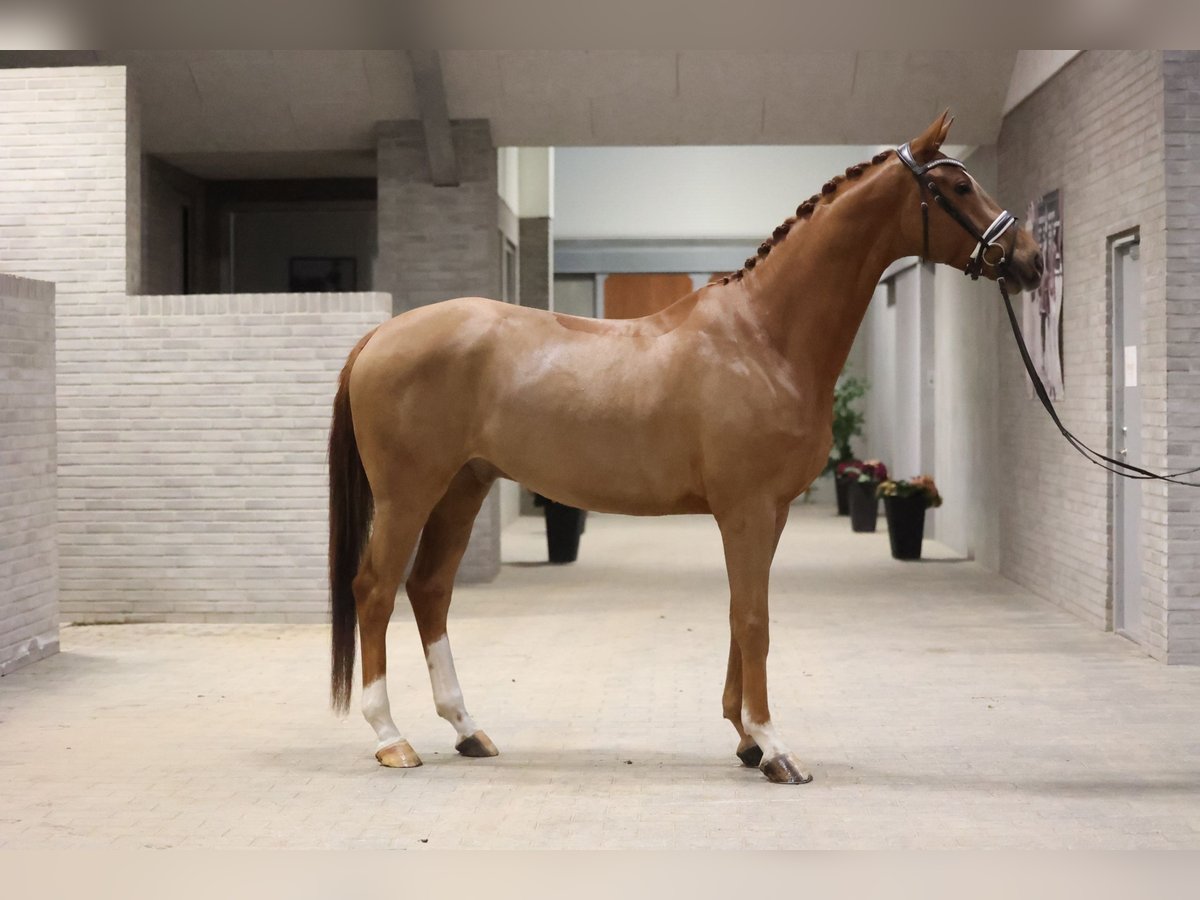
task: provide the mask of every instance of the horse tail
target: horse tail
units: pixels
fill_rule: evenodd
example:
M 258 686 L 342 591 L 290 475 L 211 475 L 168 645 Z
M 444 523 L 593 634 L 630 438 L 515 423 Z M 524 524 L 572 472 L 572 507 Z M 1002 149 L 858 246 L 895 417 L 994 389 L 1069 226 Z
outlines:
M 341 372 L 334 402 L 328 455 L 330 492 L 329 505 L 329 558 L 330 606 L 332 629 L 331 664 L 331 704 L 335 711 L 344 714 L 349 708 L 355 659 L 356 605 L 352 587 L 361 559 L 373 513 L 373 496 L 359 453 L 354 431 L 349 391 L 350 372 L 359 354 L 373 334 L 373 330 L 362 338 L 349 355 Z

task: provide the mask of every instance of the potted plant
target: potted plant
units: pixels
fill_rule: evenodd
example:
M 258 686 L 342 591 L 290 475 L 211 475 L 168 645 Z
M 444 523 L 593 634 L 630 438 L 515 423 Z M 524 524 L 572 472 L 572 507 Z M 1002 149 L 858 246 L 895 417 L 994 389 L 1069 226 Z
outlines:
M 535 493 L 534 498 L 535 505 L 543 507 L 546 528 L 549 562 L 557 564 L 576 562 L 581 535 L 585 529 L 586 511 L 553 501 Z
M 921 475 L 908 480 L 885 480 L 878 485 L 877 492 L 884 500 L 892 556 L 897 559 L 908 560 L 921 558 L 922 543 L 926 509 L 941 506 L 942 499 L 931 476 Z
M 878 484 L 886 480 L 888 475 L 886 466 L 880 460 L 868 460 L 856 466 L 850 465 L 845 468 L 845 476 L 848 480 L 849 508 L 852 530 L 856 532 L 875 532 L 877 523 L 878 502 L 876 490 Z
M 853 376 L 842 376 L 835 387 L 832 424 L 833 444 L 825 472 L 835 471 L 835 491 L 837 499 L 838 515 L 849 515 L 847 488 L 841 474 L 843 466 L 850 463 L 861 464 L 853 455 L 851 444 L 853 438 L 862 434 L 864 415 L 857 407 L 857 403 L 864 395 L 868 387 L 867 381 Z
M 849 486 L 852 481 L 856 480 L 863 464 L 861 460 L 854 459 L 842 460 L 837 464 L 834 475 L 835 481 L 835 491 L 837 506 L 837 515 L 842 516 L 849 516 Z M 848 474 L 851 470 L 854 474 Z

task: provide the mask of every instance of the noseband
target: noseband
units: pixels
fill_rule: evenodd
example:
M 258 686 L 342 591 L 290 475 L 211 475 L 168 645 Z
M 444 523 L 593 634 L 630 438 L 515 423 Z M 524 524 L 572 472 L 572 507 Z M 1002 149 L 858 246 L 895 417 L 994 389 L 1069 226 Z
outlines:
M 932 169 L 939 166 L 954 166 L 966 172 L 964 164 L 958 160 L 947 158 L 935 159 L 923 165 L 917 163 L 908 142 L 897 148 L 897 154 L 916 179 L 920 193 L 923 223 L 923 260 L 929 258 L 929 230 L 927 193 L 931 195 L 936 203 L 962 227 L 977 243 L 963 272 L 974 280 L 978 279 L 985 264 L 999 273 L 1003 272 L 1015 248 L 1017 231 L 1013 227 L 1013 237 L 1007 252 L 1000 242 L 1001 236 L 1019 220 L 1009 212 L 1004 209 L 982 233 L 948 200 L 933 180 L 923 177 Z M 995 249 L 999 255 L 989 258 L 989 253 Z

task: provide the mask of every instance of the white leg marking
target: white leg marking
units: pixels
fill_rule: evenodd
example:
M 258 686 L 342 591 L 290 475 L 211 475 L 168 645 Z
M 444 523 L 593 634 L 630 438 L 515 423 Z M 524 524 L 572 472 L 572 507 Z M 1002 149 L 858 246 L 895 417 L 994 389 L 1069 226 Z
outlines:
M 437 714 L 452 724 L 460 738 L 467 738 L 479 730 L 465 709 L 463 697 L 456 673 L 447 635 L 444 635 L 426 648 L 426 655 Z
M 387 747 L 398 743 L 403 740 L 391 716 L 385 677 L 380 677 L 365 687 L 363 692 L 362 709 L 365 718 L 374 729 L 378 738 L 377 752 Z
M 767 762 L 782 754 L 787 754 L 789 751 L 782 739 L 770 721 L 763 723 L 756 723 L 751 720 L 747 711 L 743 706 L 742 715 L 742 722 L 744 730 L 751 736 L 762 752 L 763 763 Z

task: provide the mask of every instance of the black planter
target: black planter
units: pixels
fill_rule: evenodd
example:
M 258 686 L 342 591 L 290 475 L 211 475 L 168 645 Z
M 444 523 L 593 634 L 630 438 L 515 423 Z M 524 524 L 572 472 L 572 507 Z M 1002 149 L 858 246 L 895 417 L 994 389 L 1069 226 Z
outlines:
M 927 505 L 926 497 L 919 493 L 908 497 L 890 496 L 884 498 L 885 509 L 892 555 L 895 559 L 912 560 L 921 558 L 924 524 Z
M 842 516 L 849 516 L 849 502 L 848 489 L 849 481 L 844 476 L 835 476 L 835 493 L 837 505 L 837 515 Z
M 875 532 L 877 524 L 878 500 L 875 493 L 876 485 L 873 481 L 864 482 L 852 481 L 848 484 L 849 508 L 852 530 L 856 532 Z
M 556 564 L 572 563 L 577 559 L 580 537 L 584 529 L 586 511 L 547 500 L 544 505 L 549 561 Z

